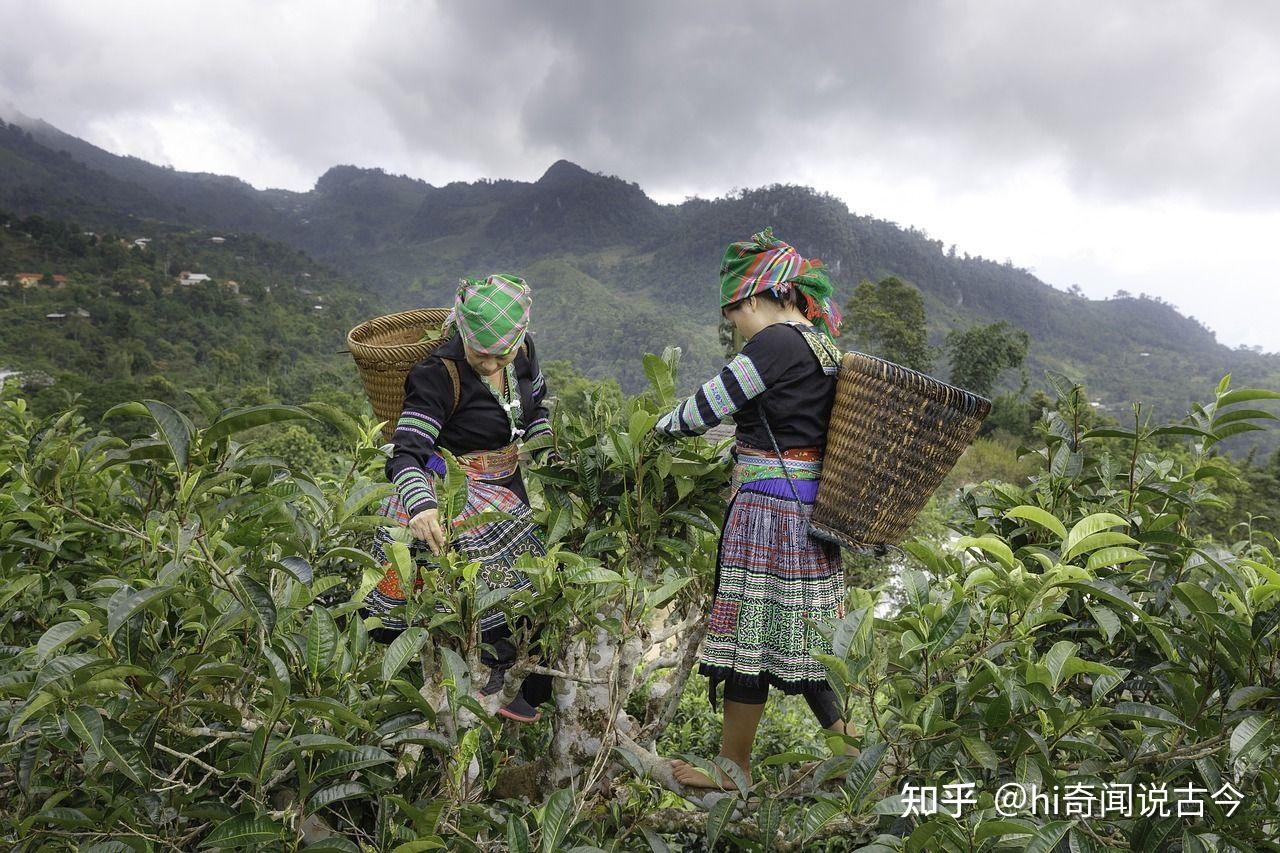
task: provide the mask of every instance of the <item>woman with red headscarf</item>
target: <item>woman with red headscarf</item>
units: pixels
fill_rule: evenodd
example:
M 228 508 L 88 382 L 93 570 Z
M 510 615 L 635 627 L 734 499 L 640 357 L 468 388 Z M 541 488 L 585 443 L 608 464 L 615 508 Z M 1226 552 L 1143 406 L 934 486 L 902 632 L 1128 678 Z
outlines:
M 770 686 L 805 697 L 822 727 L 848 734 L 837 698 L 827 682 L 827 671 L 811 652 L 831 653 L 831 646 L 812 624 L 844 615 L 843 568 L 837 548 L 807 537 L 807 523 L 816 495 L 841 353 L 832 340 L 841 319 L 832 299 L 832 286 L 820 261 L 806 259 L 767 229 L 747 241 L 732 243 L 726 251 L 721 267 L 721 310 L 747 342 L 726 367 L 657 423 L 656 431 L 671 436 L 699 435 L 729 416 L 737 423 L 732 495 L 720 538 L 714 597 L 699 670 L 710 678 L 709 695 L 714 708 L 718 684 L 724 682 L 724 724 L 720 754 L 737 762 L 749 776 L 751 750 Z M 690 786 L 722 787 L 697 768 L 678 760 L 671 762 L 677 780 Z

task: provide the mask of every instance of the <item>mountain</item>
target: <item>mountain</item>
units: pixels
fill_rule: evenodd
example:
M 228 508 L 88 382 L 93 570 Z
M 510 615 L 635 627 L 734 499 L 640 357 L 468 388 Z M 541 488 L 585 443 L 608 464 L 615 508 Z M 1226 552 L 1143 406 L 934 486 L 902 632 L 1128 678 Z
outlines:
M 571 359 L 590 376 L 617 375 L 626 389 L 641 386 L 640 355 L 675 343 L 686 348 L 684 381 L 699 380 L 717 368 L 722 354 L 717 339 L 717 273 L 723 246 L 769 225 L 807 255 L 821 257 L 832 271 L 840 300 L 847 299 L 860 279 L 895 275 L 922 290 L 935 344 L 951 329 L 1002 319 L 1029 331 L 1033 341 L 1026 372 L 1036 386 L 1047 369 L 1084 381 L 1092 397 L 1119 417 L 1123 403 L 1138 398 L 1169 415 L 1209 396 L 1218 378 L 1231 371 L 1235 384 L 1280 387 L 1280 356 L 1222 346 L 1209 329 L 1160 300 L 1143 296 L 1091 300 L 1053 288 L 1022 268 L 958 253 L 923 232 L 853 212 L 831 195 L 800 187 L 776 185 L 672 205 L 657 204 L 633 183 L 558 160 L 537 181 L 491 180 L 441 185 L 346 164 L 329 169 L 309 192 L 255 189 L 237 178 L 181 172 L 104 151 L 40 121 L 24 118 L 0 127 L 0 211 L 65 217 L 90 226 L 159 223 L 257 233 L 300 249 L 376 293 L 390 310 L 449 303 L 458 277 L 506 269 L 524 274 L 535 290 L 535 323 L 550 355 Z M 1008 377 L 1004 388 L 1017 387 L 1019 377 Z
M 252 186 L 237 178 L 205 173 L 189 173 L 155 165 L 138 158 L 114 155 L 62 131 L 42 120 L 14 114 L 6 139 L 13 139 L 15 128 L 40 148 L 68 156 L 71 160 L 88 168 L 94 191 L 93 199 L 99 204 L 137 217 L 244 230 L 263 231 L 274 230 L 282 220 L 281 214 Z M 49 212 L 76 213 L 76 206 L 67 197 L 69 188 L 56 184 L 45 187 L 35 184 L 35 188 L 45 190 L 51 202 L 60 205 Z M 7 167 L 0 170 L 0 200 L 8 188 L 10 176 Z M 89 194 L 82 191 L 71 198 L 82 198 Z M 95 172 L 106 176 L 108 181 L 91 175 Z M 105 217 L 97 220 L 96 225 L 112 220 Z M 0 204 L 7 209 L 16 209 L 12 204 Z M 28 143 L 25 147 L 30 153 L 33 147 Z

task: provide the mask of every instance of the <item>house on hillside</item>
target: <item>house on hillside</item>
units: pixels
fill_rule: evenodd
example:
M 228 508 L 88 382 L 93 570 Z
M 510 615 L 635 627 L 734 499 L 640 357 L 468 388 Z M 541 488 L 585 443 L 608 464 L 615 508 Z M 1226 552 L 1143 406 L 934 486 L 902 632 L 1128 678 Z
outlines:
M 49 313 L 45 315 L 46 319 L 52 320 L 56 321 L 65 319 L 67 315 L 64 313 L 56 312 L 54 313 Z
M 43 282 L 44 274 L 40 273 L 26 273 L 20 272 L 15 275 L 15 280 L 21 289 L 39 285 Z M 63 287 L 67 284 L 68 280 L 65 275 L 52 275 L 53 286 L 58 288 Z
M 239 282 L 232 280 L 227 280 L 222 282 L 222 286 L 229 290 L 233 293 L 238 294 L 239 292 Z
M 216 245 L 221 245 L 226 242 L 226 238 L 218 236 L 210 237 L 210 242 Z
M 152 238 L 141 237 L 134 240 L 132 245 L 140 249 L 148 249 Z
M 200 273 L 195 273 L 184 271 L 179 274 L 179 284 L 183 286 L 190 286 L 207 282 L 211 280 L 210 276 Z

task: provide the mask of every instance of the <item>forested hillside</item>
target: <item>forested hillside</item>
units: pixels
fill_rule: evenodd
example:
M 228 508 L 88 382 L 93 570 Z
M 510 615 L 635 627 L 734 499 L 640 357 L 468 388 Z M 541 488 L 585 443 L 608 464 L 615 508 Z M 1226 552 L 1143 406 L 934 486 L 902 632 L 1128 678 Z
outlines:
M 948 331 L 1000 319 L 1029 332 L 1032 343 L 1023 367 L 1032 387 L 1042 387 L 1046 368 L 1082 382 L 1102 409 L 1124 417 L 1123 402 L 1138 399 L 1165 416 L 1181 412 L 1228 371 L 1241 382 L 1269 387 L 1280 384 L 1280 356 L 1220 346 L 1211 331 L 1157 298 L 1121 294 L 1098 302 L 1050 286 L 1010 263 L 976 258 L 912 228 L 853 213 L 838 199 L 810 189 L 784 185 L 747 190 L 716 200 L 690 199 L 678 205 L 657 205 L 635 184 L 558 161 L 536 182 L 492 180 L 436 186 L 379 170 L 340 166 L 328 170 L 308 193 L 256 189 L 233 178 L 177 172 L 106 152 L 36 120 L 0 128 L 0 209 L 73 218 L 93 226 L 139 227 L 143 219 L 262 234 L 301 249 L 379 296 L 388 309 L 445 304 L 458 276 L 503 269 L 524 273 L 536 291 L 536 325 L 557 357 L 567 358 L 593 377 L 615 376 L 628 391 L 640 387 L 639 356 L 673 342 L 686 347 L 686 382 L 715 369 L 721 350 L 715 339 L 716 277 L 722 246 L 769 224 L 807 254 L 820 257 L 831 267 L 842 302 L 861 280 L 897 276 L 924 295 L 931 341 L 940 343 Z M 1015 389 L 1022 380 L 1015 372 L 1005 377 L 1002 390 Z
M 349 356 L 341 353 L 346 330 L 377 309 L 371 296 L 292 248 L 256 236 L 147 228 L 146 235 L 87 231 L 77 224 L 37 217 L 21 218 L 0 212 L 0 311 L 0 368 L 21 372 L 38 411 L 64 408 L 75 397 L 91 419 L 124 398 L 147 397 L 188 404 L 187 391 L 204 392 L 223 405 L 333 398 L 349 407 L 361 397 Z M 37 273 L 41 278 L 25 287 L 19 273 Z M 184 285 L 182 273 L 198 274 Z

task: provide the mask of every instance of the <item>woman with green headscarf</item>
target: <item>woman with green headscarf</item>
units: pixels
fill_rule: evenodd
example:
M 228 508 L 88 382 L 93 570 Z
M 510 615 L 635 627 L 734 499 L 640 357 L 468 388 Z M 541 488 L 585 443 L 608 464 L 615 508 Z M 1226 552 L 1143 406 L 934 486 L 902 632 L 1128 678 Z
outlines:
M 837 548 L 807 537 L 807 521 L 815 499 L 841 353 L 832 340 L 841 319 L 832 299 L 832 286 L 820 261 L 806 259 L 767 229 L 747 241 L 730 244 L 721 265 L 721 310 L 747 343 L 722 371 L 659 421 L 654 430 L 669 436 L 699 435 L 730 416 L 737 423 L 732 493 L 719 544 L 714 597 L 699 670 L 710 678 L 709 697 L 714 708 L 718 684 L 724 683 L 724 722 L 720 754 L 738 763 L 749 776 L 751 750 L 770 686 L 804 696 L 822 728 L 848 734 L 842 710 L 813 651 L 831 653 L 831 646 L 812 624 L 840 617 L 844 611 L 843 569 Z M 689 786 L 721 787 L 727 780 L 712 780 L 698 768 L 679 760 L 671 762 L 676 779 Z
M 550 451 L 551 429 L 544 401 L 547 391 L 529 328 L 531 291 L 521 278 L 498 273 L 483 280 L 461 280 L 447 325 L 449 339 L 411 369 L 406 379 L 404 407 L 394 433 L 385 475 L 396 487 L 379 512 L 409 528 L 416 540 L 410 551 L 418 566 L 434 568 L 447 539 L 438 512 L 434 481 L 447 472 L 437 447 L 452 452 L 468 478 L 466 506 L 452 522 L 456 525 L 485 512 L 498 511 L 506 517 L 465 530 L 452 538 L 452 546 L 481 565 L 480 577 L 489 588 L 529 589 L 531 581 L 513 566 L 522 553 L 545 554 L 528 502 L 520 470 L 518 442 L 539 438 L 539 456 Z M 370 632 L 374 638 L 387 643 L 406 627 L 397 610 L 407 601 L 395 568 L 387 567 L 383 580 L 365 599 L 365 614 L 382 618 L 382 628 Z M 510 627 L 502 611 L 490 611 L 481 617 L 482 641 L 495 649 L 481 657 L 491 668 L 491 679 L 481 693 L 497 693 L 515 657 Z M 541 715 L 536 709 L 551 697 L 551 678 L 536 673 L 526 678 L 516 699 L 497 713 L 519 722 L 532 722 Z M 385 548 L 391 540 L 389 528 L 377 530 L 374 553 L 386 565 Z

